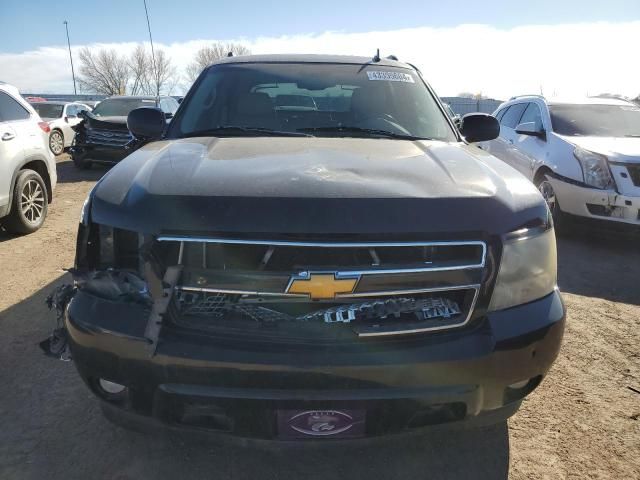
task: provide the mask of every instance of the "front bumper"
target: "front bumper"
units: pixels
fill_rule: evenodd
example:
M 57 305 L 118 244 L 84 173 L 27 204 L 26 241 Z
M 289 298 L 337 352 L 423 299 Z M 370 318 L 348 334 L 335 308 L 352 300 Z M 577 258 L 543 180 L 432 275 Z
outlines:
M 132 149 L 123 147 L 104 146 L 89 144 L 84 144 L 80 145 L 75 145 L 70 148 L 70 152 L 73 158 L 76 158 L 82 161 L 88 161 L 107 164 L 115 164 L 122 160 L 132 152 Z
M 564 329 L 565 308 L 557 291 L 535 302 L 486 315 L 457 330 L 383 341 L 367 339 L 333 348 L 326 346 L 231 344 L 164 328 L 155 355 L 151 355 L 143 335 L 146 322 L 143 307 L 100 299 L 80 290 L 67 308 L 66 325 L 74 361 L 83 379 L 104 400 L 109 401 L 96 385 L 99 377 L 128 386 L 126 399 L 119 398 L 110 405 L 111 413 L 119 411 L 124 415 L 150 418 L 168 425 L 268 439 L 278 437 L 276 412 L 284 410 L 362 410 L 366 412 L 366 436 L 400 432 L 443 422 L 470 421 L 485 417 L 498 421 L 512 414 L 520 401 L 539 384 L 558 354 Z
M 640 197 L 623 195 L 613 190 L 603 190 L 585 187 L 572 183 L 566 182 L 558 178 L 553 177 L 549 179 L 553 187 L 561 209 L 564 213 L 599 220 L 603 220 L 636 226 L 640 226 Z

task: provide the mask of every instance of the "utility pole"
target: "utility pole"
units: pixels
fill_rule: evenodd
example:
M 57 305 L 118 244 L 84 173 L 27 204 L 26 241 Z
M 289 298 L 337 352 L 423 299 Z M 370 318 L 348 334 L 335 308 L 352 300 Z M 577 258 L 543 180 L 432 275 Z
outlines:
M 77 95 L 76 84 L 74 69 L 70 44 L 68 28 L 68 23 L 65 19 L 64 23 L 67 37 L 69 54 L 73 80 L 74 90 L 74 95 Z
M 145 9 L 146 18 L 148 26 L 148 30 L 150 41 L 151 48 L 152 52 L 152 64 L 154 75 L 154 79 L 156 83 L 156 96 L 159 97 L 159 88 L 158 81 L 157 77 L 158 73 L 156 69 L 156 65 L 155 58 L 154 49 L 151 31 L 146 0 L 143 0 Z

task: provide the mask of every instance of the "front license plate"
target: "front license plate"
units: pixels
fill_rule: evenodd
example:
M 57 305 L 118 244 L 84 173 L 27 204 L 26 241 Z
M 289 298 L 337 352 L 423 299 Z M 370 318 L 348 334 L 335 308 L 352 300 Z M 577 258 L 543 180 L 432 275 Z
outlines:
M 363 436 L 365 432 L 365 410 L 333 410 L 328 409 L 324 410 L 277 410 L 278 437 L 282 439 L 336 438 L 355 438 Z

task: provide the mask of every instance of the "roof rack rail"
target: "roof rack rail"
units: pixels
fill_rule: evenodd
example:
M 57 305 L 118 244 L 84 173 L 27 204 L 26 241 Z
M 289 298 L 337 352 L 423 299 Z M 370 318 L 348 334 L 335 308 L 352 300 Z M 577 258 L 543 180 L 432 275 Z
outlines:
M 544 99 L 545 98 L 544 95 L 536 94 L 524 94 L 520 95 L 517 95 L 513 96 L 508 100 L 510 101 L 518 98 L 525 97 L 535 97 Z

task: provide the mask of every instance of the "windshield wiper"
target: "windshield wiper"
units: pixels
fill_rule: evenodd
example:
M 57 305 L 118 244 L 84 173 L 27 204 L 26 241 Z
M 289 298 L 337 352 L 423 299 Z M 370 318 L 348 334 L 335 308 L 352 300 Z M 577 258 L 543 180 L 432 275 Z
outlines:
M 299 128 L 298 131 L 307 132 L 337 132 L 352 133 L 379 136 L 389 138 L 412 140 L 432 140 L 431 138 L 414 136 L 409 134 L 396 133 L 381 129 L 366 128 L 355 126 L 327 126 L 323 127 L 311 127 Z
M 264 135 L 269 136 L 284 136 L 305 137 L 309 137 L 313 135 L 299 132 L 287 131 L 280 131 L 267 128 L 258 127 L 230 126 L 218 126 L 213 128 L 194 131 L 183 134 L 181 138 L 204 136 L 216 136 L 220 135 L 231 136 L 260 136 Z

